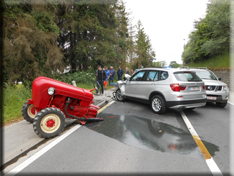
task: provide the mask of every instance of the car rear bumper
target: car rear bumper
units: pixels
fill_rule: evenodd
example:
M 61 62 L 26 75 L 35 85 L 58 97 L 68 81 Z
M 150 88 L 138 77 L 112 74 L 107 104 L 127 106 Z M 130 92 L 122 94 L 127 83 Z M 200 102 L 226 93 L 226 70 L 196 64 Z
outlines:
M 179 101 L 170 101 L 166 102 L 166 106 L 169 108 L 182 108 L 180 107 L 187 108 L 192 108 L 204 106 L 206 105 L 207 99 L 201 99 L 197 100 L 193 100 Z

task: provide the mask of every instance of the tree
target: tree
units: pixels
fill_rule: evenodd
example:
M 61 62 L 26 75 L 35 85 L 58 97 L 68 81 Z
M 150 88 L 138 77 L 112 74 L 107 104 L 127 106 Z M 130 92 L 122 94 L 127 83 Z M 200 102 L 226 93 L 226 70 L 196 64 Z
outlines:
M 124 68 L 126 67 L 127 53 L 128 47 L 128 43 L 127 41 L 129 36 L 128 31 L 128 13 L 126 12 L 125 3 L 121 0 L 120 0 L 117 5 L 116 11 L 117 21 L 117 46 L 116 44 L 115 49 L 117 56 L 116 61 L 116 67 L 119 63 Z
M 207 14 L 205 18 L 195 22 L 195 30 L 189 36 L 189 42 L 185 45 L 184 51 L 182 55 L 182 59 L 184 63 L 188 63 L 192 61 L 196 62 L 208 59 L 214 56 L 221 55 L 225 53 L 229 52 L 230 38 L 230 0 L 211 0 L 207 7 Z
M 137 63 L 137 68 L 140 68 L 141 64 L 143 67 L 147 67 L 151 65 L 153 60 L 155 59 L 155 52 L 152 50 L 150 41 L 149 36 L 146 35 L 144 31 L 144 29 L 140 20 L 139 20 L 136 26 L 137 30 L 136 39 L 136 50 L 137 58 L 135 60 L 136 65 Z
M 59 30 L 54 21 L 54 15 L 53 10 L 54 8 L 52 4 L 43 4 L 39 6 L 33 3 L 29 3 L 32 1 L 7 1 L 3 3 L 4 11 L 3 15 L 4 25 L 4 32 L 3 37 L 4 39 L 3 61 L 5 69 L 5 74 L 11 83 L 16 80 L 21 81 L 27 86 L 31 86 L 32 81 L 39 75 L 51 75 L 52 71 L 63 70 L 63 55 L 57 46 L 56 41 L 58 36 Z
M 174 68 L 176 68 L 180 67 L 180 63 L 179 65 L 176 61 L 171 61 L 169 67 Z
M 117 22 L 115 14 L 116 4 L 116 0 L 106 1 L 91 0 L 85 1 L 77 1 L 73 0 L 72 2 L 69 1 L 64 4 L 60 5 L 60 9 L 58 12 L 59 17 L 58 26 L 60 26 L 61 33 L 58 41 L 60 47 L 64 49 L 65 53 L 66 63 L 70 64 L 72 68 L 72 72 L 76 71 L 77 67 L 86 70 L 88 66 L 96 66 L 98 62 L 107 63 L 111 58 L 115 58 L 116 56 L 114 45 L 117 39 L 115 35 L 117 26 Z M 68 42 L 68 47 L 63 46 Z

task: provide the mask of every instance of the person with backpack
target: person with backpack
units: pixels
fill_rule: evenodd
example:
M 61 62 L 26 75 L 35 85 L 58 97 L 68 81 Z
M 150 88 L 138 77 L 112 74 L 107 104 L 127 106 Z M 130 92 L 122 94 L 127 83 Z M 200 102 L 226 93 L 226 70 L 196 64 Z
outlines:
M 106 73 L 99 64 L 98 66 L 98 70 L 96 72 L 97 81 L 99 84 L 97 86 L 98 90 L 96 90 L 96 95 L 98 95 L 99 89 L 101 85 L 101 89 L 103 90 L 100 90 L 100 94 L 103 94 L 104 90 L 103 89 L 103 85 L 104 81 L 106 78 Z

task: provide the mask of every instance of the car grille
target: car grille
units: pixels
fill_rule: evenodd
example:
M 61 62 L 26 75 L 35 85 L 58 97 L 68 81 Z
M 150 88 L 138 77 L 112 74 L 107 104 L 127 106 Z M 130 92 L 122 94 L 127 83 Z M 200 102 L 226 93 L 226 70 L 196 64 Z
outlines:
M 207 85 L 206 88 L 207 91 L 221 91 L 222 90 L 222 86 L 213 86 Z

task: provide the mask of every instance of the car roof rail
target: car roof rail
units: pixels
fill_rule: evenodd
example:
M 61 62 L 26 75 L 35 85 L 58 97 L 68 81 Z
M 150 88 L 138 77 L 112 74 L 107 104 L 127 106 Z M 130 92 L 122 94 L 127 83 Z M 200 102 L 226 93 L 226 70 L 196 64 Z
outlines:
M 208 71 L 207 67 L 198 67 L 198 69 L 206 69 Z
M 181 69 L 186 68 L 187 69 L 191 69 L 187 66 L 183 66 L 179 68 Z

